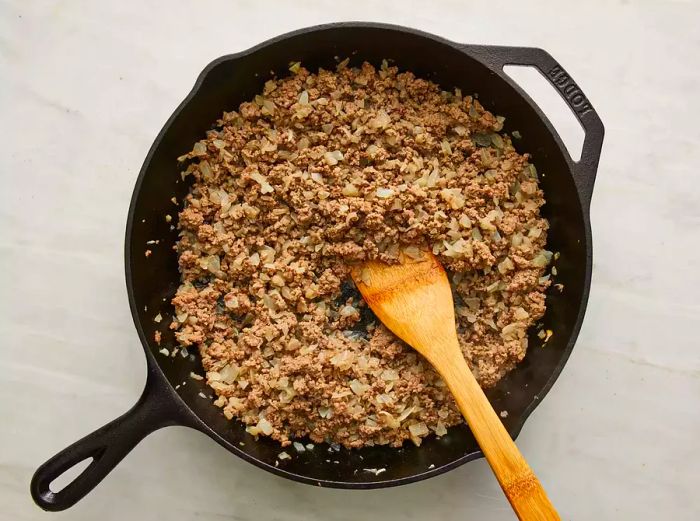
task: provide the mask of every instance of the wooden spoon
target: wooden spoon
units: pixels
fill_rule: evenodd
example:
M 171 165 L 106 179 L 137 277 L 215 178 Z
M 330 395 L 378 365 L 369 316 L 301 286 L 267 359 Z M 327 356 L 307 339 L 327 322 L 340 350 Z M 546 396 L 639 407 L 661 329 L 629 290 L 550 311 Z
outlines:
M 414 348 L 430 362 L 447 384 L 514 511 L 520 520 L 556 520 L 560 519 L 539 481 L 504 427 L 470 370 L 460 349 L 456 332 L 452 292 L 444 269 L 434 255 L 425 253 L 424 260 L 393 265 L 370 261 L 352 269 L 352 277 L 368 305 L 388 329 Z

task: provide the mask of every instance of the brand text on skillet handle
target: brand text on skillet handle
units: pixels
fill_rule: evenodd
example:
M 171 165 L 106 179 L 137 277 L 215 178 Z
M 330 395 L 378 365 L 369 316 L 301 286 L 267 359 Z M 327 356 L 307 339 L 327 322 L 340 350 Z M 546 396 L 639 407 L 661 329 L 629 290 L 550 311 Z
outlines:
M 564 70 L 560 66 L 555 65 L 547 73 L 551 82 L 564 96 L 574 111 L 580 116 L 585 114 L 593 109 L 587 99 L 578 86 Z

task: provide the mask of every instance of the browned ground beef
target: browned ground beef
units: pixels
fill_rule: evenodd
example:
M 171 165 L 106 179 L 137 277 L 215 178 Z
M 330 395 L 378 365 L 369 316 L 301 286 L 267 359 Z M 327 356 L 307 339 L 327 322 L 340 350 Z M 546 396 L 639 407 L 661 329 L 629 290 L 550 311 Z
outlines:
M 449 271 L 454 289 L 458 330 L 464 355 L 482 387 L 492 386 L 524 357 L 527 347 L 526 329 L 543 315 L 547 277 L 542 276 L 552 254 L 544 250 L 548 225 L 538 211 L 544 202 L 535 171 L 526 154 L 518 154 L 502 130 L 503 120 L 488 112 L 472 96 L 442 92 L 436 84 L 384 64 L 379 71 L 366 62 L 360 69 L 340 64 L 337 71 L 320 70 L 316 75 L 295 64 L 290 77 L 268 81 L 262 94 L 233 112 L 227 112 L 183 160 L 194 183 L 179 218 L 180 239 L 177 247 L 183 283 L 173 300 L 178 317 L 172 326 L 181 345 L 198 347 L 211 386 L 226 417 L 242 419 L 252 434 L 268 435 L 287 446 L 293 438 L 308 436 L 315 442 L 332 441 L 351 447 L 378 444 L 400 445 L 409 437 L 417 445 L 428 433 L 445 434 L 445 428 L 463 421 L 446 387 L 427 362 L 376 322 L 358 334 L 356 325 L 366 311 L 360 298 L 347 292 L 350 265 L 369 258 L 395 262 L 431 249 Z

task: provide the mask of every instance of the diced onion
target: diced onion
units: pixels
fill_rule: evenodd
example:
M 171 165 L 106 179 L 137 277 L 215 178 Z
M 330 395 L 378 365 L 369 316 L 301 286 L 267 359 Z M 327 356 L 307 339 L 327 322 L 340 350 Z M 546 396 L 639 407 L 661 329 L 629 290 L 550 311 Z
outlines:
M 430 432 L 427 426 L 423 421 L 418 423 L 414 423 L 409 426 L 409 430 L 412 436 L 417 437 L 421 437 L 426 435 Z

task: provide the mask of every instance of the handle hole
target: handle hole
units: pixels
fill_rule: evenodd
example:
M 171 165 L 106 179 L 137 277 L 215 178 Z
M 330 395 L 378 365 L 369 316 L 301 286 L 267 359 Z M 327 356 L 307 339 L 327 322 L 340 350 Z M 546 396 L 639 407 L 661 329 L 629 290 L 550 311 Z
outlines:
M 531 66 L 507 65 L 503 68 L 505 73 L 518 83 L 530 96 L 544 113 L 559 134 L 569 154 L 574 162 L 578 162 L 581 156 L 585 134 L 584 129 L 569 107 L 556 90 L 536 68 Z
M 75 464 L 66 470 L 49 484 L 49 489 L 52 493 L 57 494 L 81 475 L 94 460 L 94 457 L 88 457 Z

